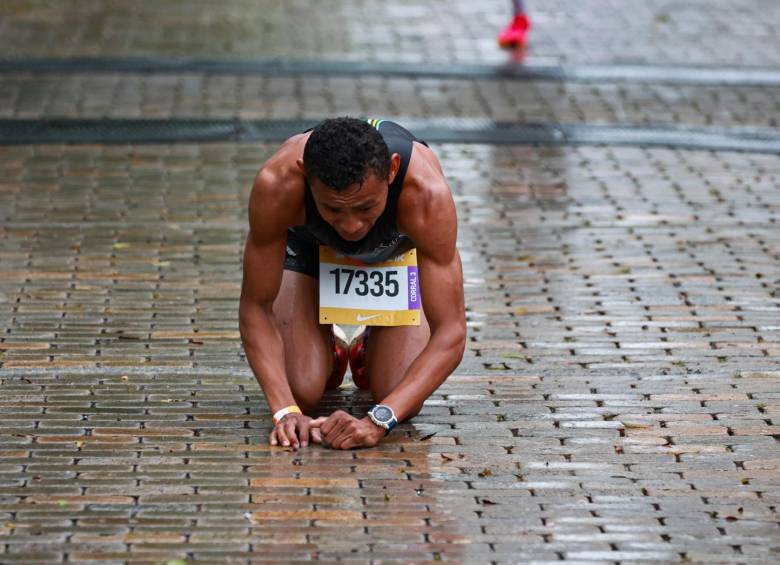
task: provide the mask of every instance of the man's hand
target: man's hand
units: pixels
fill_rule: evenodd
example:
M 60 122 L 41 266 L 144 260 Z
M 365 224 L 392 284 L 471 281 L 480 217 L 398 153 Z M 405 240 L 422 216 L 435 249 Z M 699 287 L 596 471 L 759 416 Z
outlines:
M 322 443 L 322 437 L 319 429 L 312 427 L 313 420 L 309 417 L 301 414 L 291 413 L 285 416 L 274 428 L 271 432 L 269 440 L 271 446 L 275 446 L 280 444 L 285 447 L 292 447 L 296 449 L 307 446 L 310 440 L 315 443 Z
M 335 449 L 349 449 L 357 447 L 374 447 L 385 435 L 385 430 L 372 422 L 370 418 L 358 419 L 343 411 L 339 410 L 327 417 L 321 417 L 311 421 L 312 437 L 315 431 L 321 431 L 321 440 L 323 444 Z

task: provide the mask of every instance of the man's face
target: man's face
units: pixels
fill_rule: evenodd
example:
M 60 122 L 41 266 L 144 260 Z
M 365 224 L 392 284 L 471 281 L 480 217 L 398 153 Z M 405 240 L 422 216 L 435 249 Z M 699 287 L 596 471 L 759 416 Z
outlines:
M 347 187 L 344 191 L 339 192 L 327 186 L 316 179 L 311 180 L 310 185 L 313 197 L 318 210 L 323 219 L 334 228 L 343 239 L 349 241 L 358 241 L 364 238 L 383 212 L 386 204 L 389 184 L 387 179 L 380 179 L 373 172 L 369 171 L 361 183 L 356 183 Z

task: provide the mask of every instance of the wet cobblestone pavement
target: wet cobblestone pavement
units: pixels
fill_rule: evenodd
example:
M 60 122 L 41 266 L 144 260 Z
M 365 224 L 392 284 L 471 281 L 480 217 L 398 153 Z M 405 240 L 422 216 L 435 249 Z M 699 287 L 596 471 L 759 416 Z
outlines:
M 185 11 L 178 0 L 107 0 L 75 9 L 57 0 L 5 0 L 1 9 L 0 45 L 5 56 L 130 55 L 248 57 L 320 58 L 361 60 L 438 61 L 503 61 L 507 56 L 496 48 L 495 35 L 509 19 L 511 2 L 454 0 L 443 4 L 418 0 L 321 0 L 313 11 L 309 2 L 298 0 L 281 2 L 246 0 L 192 0 Z M 777 66 L 780 58 L 776 45 L 780 39 L 780 6 L 772 0 L 692 0 L 676 6 L 665 0 L 650 0 L 639 3 L 616 0 L 545 0 L 530 5 L 535 37 L 528 62 L 707 64 Z
M 277 143 L 182 143 L 169 144 L 40 144 L 0 146 L 0 563 L 289 563 L 338 560 L 353 563 L 517 563 L 559 561 L 587 563 L 774 563 L 780 558 L 777 506 L 780 496 L 780 163 L 777 154 L 602 146 L 560 147 L 435 143 L 458 207 L 470 335 L 465 361 L 416 416 L 375 449 L 341 453 L 313 447 L 295 453 L 267 446 L 271 417 L 242 352 L 236 320 L 248 193 L 255 173 Z M 334 114 L 491 119 L 508 121 L 777 128 L 780 100 L 776 87 L 411 78 L 112 73 L 0 72 L 0 118 L 322 118 Z M 100 2 L 66 10 L 61 2 L 11 0 L 0 6 L 0 42 L 7 57 L 66 57 L 78 55 L 331 58 L 344 60 L 505 61 L 493 41 L 508 12 L 504 3 L 453 2 L 449 13 L 428 2 L 319 2 L 314 26 L 301 23 L 312 7 L 304 2 L 191 2 Z M 777 5 L 767 1 L 665 3 L 563 2 L 531 3 L 535 24 L 529 62 L 694 64 L 779 66 Z M 339 407 L 363 413 L 370 400 L 352 387 L 327 396 L 323 413 Z
M 557 122 L 566 123 L 666 125 L 678 124 L 765 127 L 777 127 L 780 114 L 780 88 L 776 86 L 683 86 L 635 84 L 563 84 L 547 81 L 529 83 L 506 80 L 465 81 L 461 80 L 387 78 L 378 76 L 355 77 L 249 77 L 189 75 L 161 76 L 45 73 L 33 75 L 6 74 L 0 88 L 0 118 L 186 118 L 194 116 L 210 118 L 273 119 L 291 118 L 317 120 L 324 115 L 344 115 L 350 113 L 402 116 L 409 118 L 479 118 L 507 122 Z

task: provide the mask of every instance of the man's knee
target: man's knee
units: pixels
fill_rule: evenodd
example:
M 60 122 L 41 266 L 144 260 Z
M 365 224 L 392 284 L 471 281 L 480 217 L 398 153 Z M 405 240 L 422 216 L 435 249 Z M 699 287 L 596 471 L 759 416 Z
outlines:
M 306 415 L 312 414 L 317 408 L 325 392 L 324 379 L 321 384 L 309 382 L 303 383 L 290 382 L 292 392 L 297 404 Z
M 294 395 L 296 403 L 301 410 L 305 415 L 312 416 L 316 411 L 319 405 L 320 398 L 307 398 L 301 397 Z

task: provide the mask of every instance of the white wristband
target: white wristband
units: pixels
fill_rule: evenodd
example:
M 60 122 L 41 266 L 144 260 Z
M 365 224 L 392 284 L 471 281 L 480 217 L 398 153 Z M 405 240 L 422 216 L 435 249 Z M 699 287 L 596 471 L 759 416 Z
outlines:
M 273 421 L 274 425 L 278 425 L 279 422 L 287 415 L 291 413 L 296 413 L 301 414 L 302 412 L 299 407 L 295 405 L 291 405 L 281 409 L 275 413 L 274 413 L 273 417 Z

